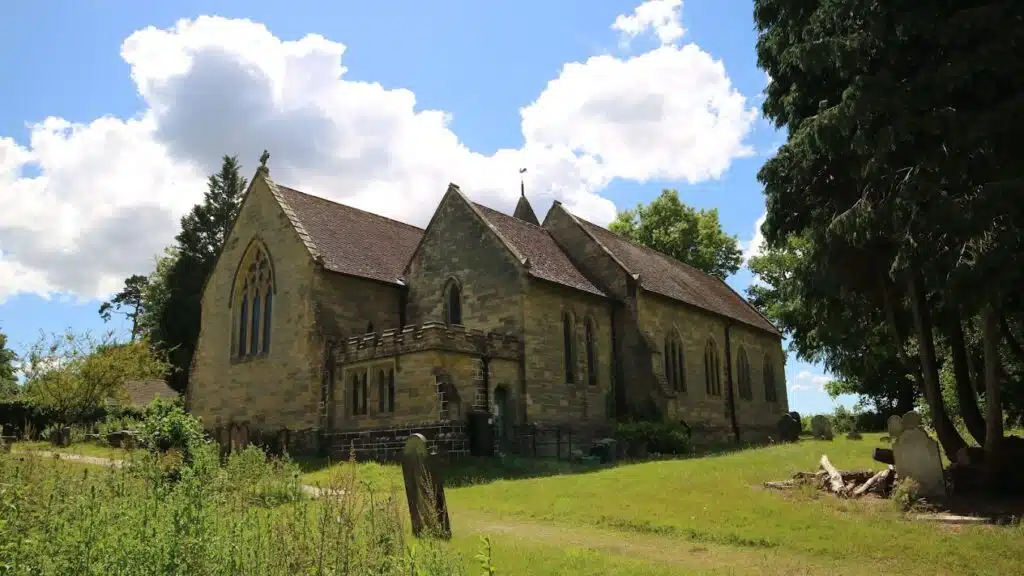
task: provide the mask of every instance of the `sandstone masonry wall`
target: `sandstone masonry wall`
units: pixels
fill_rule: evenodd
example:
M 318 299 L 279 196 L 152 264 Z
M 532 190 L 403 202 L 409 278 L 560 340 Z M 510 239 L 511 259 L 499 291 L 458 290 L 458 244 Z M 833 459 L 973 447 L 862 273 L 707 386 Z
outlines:
M 312 288 L 314 281 L 314 265 L 307 248 L 301 241 L 264 180 L 260 178 L 255 181 L 204 291 L 201 326 L 188 397 L 189 408 L 210 428 L 230 422 L 247 422 L 254 429 L 310 428 L 315 426 L 322 352 L 315 339 Z M 272 313 L 271 344 L 269 353 L 239 360 L 235 356 L 234 332 L 237 319 L 237 304 L 229 302 L 237 268 L 247 248 L 255 238 L 265 243 L 273 267 L 276 284 Z
M 408 306 L 408 323 L 414 324 L 432 321 L 444 321 L 444 291 L 449 280 L 454 278 L 460 285 L 462 293 L 462 324 L 470 328 L 521 335 L 522 289 L 525 280 L 519 264 L 485 223 L 458 193 L 449 192 L 443 198 L 431 223 L 426 230 L 422 244 L 410 264 L 406 278 L 409 287 Z
M 527 422 L 558 423 L 575 422 L 579 424 L 606 422 L 610 415 L 608 409 L 608 394 L 612 393 L 612 374 L 611 301 L 538 280 L 529 284 L 525 306 L 525 324 L 524 357 L 526 418 Z M 567 382 L 562 317 L 565 312 L 571 313 L 573 320 L 573 339 L 575 366 L 575 382 Z M 587 365 L 585 335 L 585 321 L 592 320 L 595 331 L 596 382 L 591 385 Z

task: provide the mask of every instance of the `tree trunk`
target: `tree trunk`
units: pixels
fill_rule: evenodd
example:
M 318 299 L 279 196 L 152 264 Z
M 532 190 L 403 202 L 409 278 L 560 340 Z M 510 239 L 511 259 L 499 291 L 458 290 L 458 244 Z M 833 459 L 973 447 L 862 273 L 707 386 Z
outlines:
M 1005 316 L 1000 317 L 1000 330 L 1009 347 L 1018 361 L 1024 363 L 1024 349 L 1014 335 Z
M 960 414 L 970 434 L 980 446 L 984 446 L 985 442 L 986 425 L 985 420 L 978 406 L 977 399 L 973 388 L 962 323 L 958 307 L 952 305 L 947 311 L 947 319 L 952 359 L 958 402 L 960 406 Z
M 922 271 L 913 267 L 908 273 L 907 278 L 912 313 L 920 351 L 920 357 L 924 396 L 928 403 L 938 440 L 949 459 L 955 461 L 957 451 L 967 445 L 956 429 L 945 409 L 942 397 L 933 334 L 931 315 L 928 305 Z
M 999 480 L 1002 457 L 1003 424 L 1002 419 L 1002 407 L 1000 399 L 1000 379 L 1001 361 L 999 357 L 999 323 L 997 314 L 993 306 L 990 304 L 985 306 L 982 312 L 982 331 L 985 360 L 986 404 L 986 440 L 984 444 L 985 456 L 985 469 L 986 483 L 993 488 Z

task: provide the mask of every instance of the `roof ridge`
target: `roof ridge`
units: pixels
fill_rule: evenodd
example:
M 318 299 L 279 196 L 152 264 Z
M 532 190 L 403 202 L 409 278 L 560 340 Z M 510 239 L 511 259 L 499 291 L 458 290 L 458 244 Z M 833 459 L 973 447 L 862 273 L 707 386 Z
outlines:
M 306 192 L 287 186 L 276 184 L 277 187 L 298 194 L 324 202 L 351 210 L 366 214 L 411 228 L 421 232 L 425 230 L 414 225 L 367 210 L 362 209 L 340 202 L 336 201 L 314 194 Z

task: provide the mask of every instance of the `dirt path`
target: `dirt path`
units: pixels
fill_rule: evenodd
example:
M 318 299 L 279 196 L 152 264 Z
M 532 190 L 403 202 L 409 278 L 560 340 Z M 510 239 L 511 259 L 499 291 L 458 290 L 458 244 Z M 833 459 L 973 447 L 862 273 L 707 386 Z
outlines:
M 29 450 L 30 451 L 16 451 L 15 454 L 25 454 L 37 456 L 45 458 L 58 458 L 63 460 L 93 465 L 119 468 L 123 465 L 123 461 L 114 459 L 104 458 L 71 453 Z M 301 485 L 301 489 L 310 496 L 317 498 L 326 495 L 337 495 L 342 491 L 323 489 L 308 485 Z

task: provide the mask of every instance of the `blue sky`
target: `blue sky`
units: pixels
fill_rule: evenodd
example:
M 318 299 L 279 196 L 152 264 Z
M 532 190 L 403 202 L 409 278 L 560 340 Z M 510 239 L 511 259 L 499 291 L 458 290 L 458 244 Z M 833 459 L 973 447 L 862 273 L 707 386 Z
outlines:
M 518 167 L 528 166 L 527 189 L 540 216 L 556 197 L 587 218 L 606 222 L 615 210 L 651 200 L 664 187 L 674 187 L 691 206 L 718 208 L 723 225 L 749 248 L 765 206 L 755 172 L 785 137 L 756 115 L 767 76 L 756 65 L 751 3 L 702 0 L 639 2 L 605 1 L 486 3 L 448 0 L 428 3 L 276 2 L 78 2 L 69 0 L 11 4 L 0 22 L 0 71 L 7 87 L 0 106 L 0 203 L 10 210 L 0 216 L 0 326 L 20 351 L 43 331 L 127 329 L 118 319 L 105 326 L 96 313 L 100 302 L 127 274 L 148 272 L 154 256 L 172 240 L 179 216 L 201 197 L 204 179 L 225 153 L 239 155 L 248 172 L 263 148 L 271 149 L 273 177 L 285 183 L 421 225 L 451 180 L 480 201 L 509 211 L 518 193 Z M 835 404 L 821 389 L 823 370 L 790 357 L 786 370 L 792 408 L 806 413 L 830 410 Z M 746 268 L 728 281 L 742 291 L 752 279 Z

